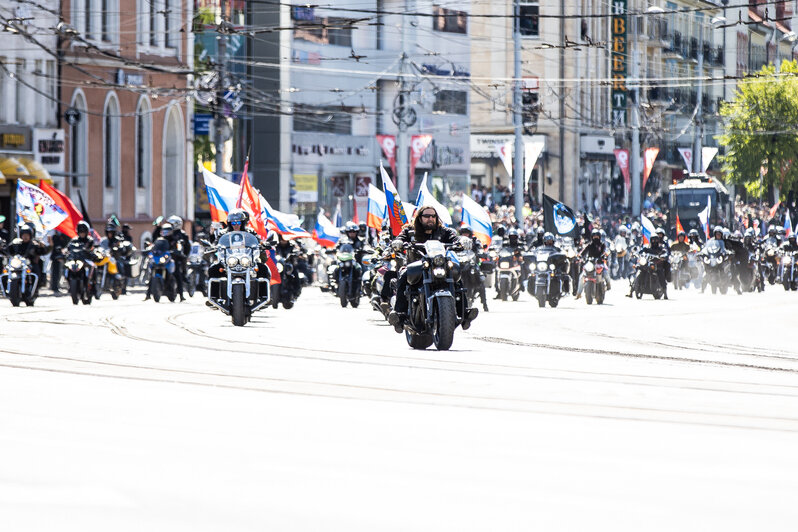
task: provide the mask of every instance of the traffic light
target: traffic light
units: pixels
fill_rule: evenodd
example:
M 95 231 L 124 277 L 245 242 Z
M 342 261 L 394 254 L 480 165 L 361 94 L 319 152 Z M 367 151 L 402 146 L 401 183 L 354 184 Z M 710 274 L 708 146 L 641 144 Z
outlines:
M 535 91 L 524 91 L 522 95 L 522 120 L 523 130 L 525 134 L 532 135 L 537 131 L 538 117 L 540 111 L 539 94 Z

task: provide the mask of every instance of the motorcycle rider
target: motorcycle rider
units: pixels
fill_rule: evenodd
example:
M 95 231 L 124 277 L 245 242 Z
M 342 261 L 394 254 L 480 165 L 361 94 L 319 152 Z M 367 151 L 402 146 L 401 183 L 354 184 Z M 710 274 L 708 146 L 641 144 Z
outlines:
M 54 294 L 59 294 L 59 286 L 63 272 L 63 266 L 64 252 L 71 239 L 65 234 L 55 230 L 49 239 L 52 250 L 50 258 L 50 288 Z
M 50 252 L 50 246 L 39 240 L 34 238 L 35 235 L 34 230 L 30 225 L 22 225 L 18 227 L 18 237 L 12 240 L 7 249 L 9 256 L 20 255 L 28 259 L 30 262 L 32 270 L 38 277 L 39 281 L 36 286 L 36 292 L 37 294 L 40 286 L 44 281 L 43 270 L 43 261 L 41 257 Z
M 748 262 L 749 254 L 743 243 L 743 236 L 739 231 L 735 231 L 724 240 L 729 251 L 733 252 L 734 256 L 731 269 L 732 279 L 732 284 L 735 290 L 738 294 L 742 294 L 741 285 L 741 270 Z
M 709 245 L 713 241 L 718 243 L 722 252 L 725 253 L 727 252 L 726 244 L 725 242 L 723 233 L 724 231 L 722 226 L 714 226 L 712 233 L 713 237 L 709 239 L 699 253 L 699 255 L 705 254 L 705 251 Z M 709 278 L 706 274 L 702 280 L 702 286 L 701 291 L 703 294 L 709 281 Z
M 531 243 L 530 247 L 536 248 L 544 245 L 545 231 L 542 226 L 538 226 L 536 230 L 536 235 L 535 239 Z
M 406 225 L 397 237 L 391 242 L 394 249 L 402 249 L 404 244 L 415 243 L 423 244 L 429 240 L 437 240 L 444 244 L 455 244 L 459 239 L 457 232 L 453 229 L 443 225 L 434 207 L 430 206 L 424 206 L 417 210 L 412 224 Z M 406 292 L 407 282 L 407 267 L 401 270 L 397 280 L 395 305 L 393 311 L 388 315 L 388 320 L 398 334 L 404 331 L 403 326 L 407 319 L 408 301 Z M 470 327 L 471 321 L 477 316 L 477 310 L 467 308 L 462 326 L 465 331 Z M 420 260 L 419 254 L 411 247 L 407 253 L 407 264 Z
M 581 250 L 580 255 L 583 259 L 598 259 L 604 262 L 607 251 L 606 245 L 602 242 L 601 231 L 594 228 L 591 232 L 591 241 Z M 583 270 L 579 276 L 577 292 L 575 299 L 580 299 L 584 289 L 585 275 Z M 602 275 L 608 292 L 611 288 L 610 276 L 608 268 L 605 268 Z
M 677 241 L 671 244 L 670 248 L 672 252 L 680 252 L 686 254 L 691 250 L 691 246 L 687 239 L 687 235 L 684 231 L 680 231 L 677 235 Z
M 76 230 L 77 236 L 72 239 L 69 243 L 80 243 L 88 252 L 94 248 L 94 240 L 89 235 L 90 231 L 90 227 L 87 222 L 81 220 L 77 225 Z
M 459 233 L 461 237 L 467 238 L 472 241 L 472 249 L 475 255 L 478 255 L 483 249 L 481 241 L 474 236 L 473 230 L 470 225 L 464 224 L 460 228 Z M 488 313 L 488 308 L 486 296 L 485 283 L 484 285 L 485 277 L 479 267 L 479 261 L 477 261 L 476 269 L 479 274 L 480 287 L 479 288 L 479 295 L 483 310 Z
M 788 236 L 786 242 L 781 246 L 781 250 L 787 252 L 798 251 L 798 243 L 796 235 L 793 231 Z
M 688 239 L 690 244 L 696 246 L 700 248 L 701 246 L 701 241 L 699 233 L 697 229 L 691 229 L 688 234 Z
M 543 236 L 543 244 L 536 251 L 552 254 L 557 253 L 562 253 L 562 249 L 555 244 L 555 236 L 550 232 L 545 232 Z M 563 292 L 567 293 L 570 292 L 570 276 L 567 271 L 567 259 L 563 259 L 564 264 L 559 263 L 555 266 L 562 271 L 563 277 Z
M 173 259 L 175 264 L 175 270 L 174 274 L 176 278 L 177 289 L 181 302 L 185 300 L 184 293 L 184 283 L 187 267 L 187 257 L 191 247 L 191 242 L 187 234 L 183 229 L 183 221 L 181 217 L 174 215 L 168 218 L 162 229 L 161 234 L 169 241 Z M 171 226 L 171 230 L 167 230 L 166 225 Z
M 641 225 L 637 222 L 633 222 L 631 229 L 631 233 L 629 239 L 629 243 L 630 247 L 635 247 L 639 248 L 643 245 L 643 241 L 641 233 Z
M 767 237 L 763 240 L 763 247 L 767 247 L 771 246 L 778 247 L 781 245 L 781 241 L 779 240 L 777 230 L 774 225 L 770 225 L 768 229 Z
M 648 246 L 641 249 L 640 253 L 647 253 L 663 259 L 658 267 L 661 271 L 659 277 L 660 285 L 663 291 L 663 295 L 664 299 L 668 299 L 667 290 L 667 283 L 670 282 L 670 265 L 668 261 L 669 252 L 667 247 L 664 246 L 660 239 L 660 235 L 655 232 L 650 238 Z M 632 298 L 634 285 L 630 284 L 630 293 L 626 296 Z

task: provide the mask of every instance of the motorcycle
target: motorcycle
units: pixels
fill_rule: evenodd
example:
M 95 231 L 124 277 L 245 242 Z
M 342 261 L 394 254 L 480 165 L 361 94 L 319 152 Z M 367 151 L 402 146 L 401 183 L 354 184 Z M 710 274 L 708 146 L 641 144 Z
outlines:
M 596 304 L 603 304 L 606 291 L 606 285 L 603 277 L 606 266 L 602 259 L 593 258 L 589 258 L 583 263 L 584 281 L 584 293 L 586 302 L 589 306 L 595 298 Z
M 708 241 L 705 247 L 701 252 L 705 270 L 704 284 L 710 284 L 713 295 L 719 290 L 721 294 L 726 294 L 731 281 L 731 266 L 728 257 L 730 252 L 724 250 L 718 241 L 713 239 Z
M 381 257 L 382 264 L 377 267 L 373 279 L 373 283 L 371 303 L 373 310 L 380 312 L 386 320 L 395 302 L 396 285 L 399 271 L 403 266 L 405 262 L 403 254 L 391 250 Z M 382 296 L 386 282 L 390 284 L 388 291 L 391 295 L 388 301 L 383 300 Z
M 665 274 L 662 267 L 665 260 L 663 257 L 648 253 L 640 253 L 637 260 L 635 276 L 632 282 L 632 290 L 638 299 L 642 299 L 644 294 L 650 294 L 657 300 L 661 298 L 664 294 L 661 282 L 661 276 Z
M 537 299 L 540 308 L 544 308 L 547 301 L 552 308 L 556 308 L 561 297 L 569 292 L 570 277 L 567 272 L 570 266 L 565 254 L 561 252 L 545 251 L 538 249 L 535 253 L 525 255 L 525 259 L 529 265 L 530 275 L 527 287 L 529 293 Z
M 472 245 L 469 241 L 447 246 L 436 240 L 430 240 L 423 244 L 407 244 L 406 247 L 413 246 L 422 256 L 421 260 L 409 264 L 407 268 L 407 294 L 409 307 L 408 320 L 405 326 L 406 342 L 414 349 L 425 349 L 434 344 L 437 350 L 448 350 L 453 343 L 455 328 L 467 318 L 472 321 L 478 314 L 477 309 L 468 308 L 466 294 L 456 284 L 460 277 L 460 265 L 451 249 L 456 246 L 466 249 Z
M 780 272 L 779 277 L 784 287 L 785 291 L 798 290 L 798 268 L 796 268 L 796 260 L 798 260 L 798 251 L 782 251 L 780 266 Z
M 147 276 L 149 280 L 148 287 L 148 291 L 155 302 L 159 302 L 162 295 L 164 295 L 173 303 L 177 296 L 177 285 L 175 277 L 175 264 L 171 254 L 169 242 L 165 239 L 159 237 L 153 244 L 148 253 L 148 259 L 150 271 Z
M 204 249 L 199 242 L 192 242 L 189 254 L 187 259 L 186 278 L 185 286 L 190 297 L 193 297 L 197 290 L 199 289 L 203 296 L 207 298 L 207 289 L 206 282 L 208 265 L 204 258 Z
M 456 253 L 457 259 L 460 265 L 460 274 L 462 282 L 470 307 L 479 295 L 483 282 L 480 269 L 480 260 L 472 249 L 468 250 L 463 250 Z
M 671 267 L 671 273 L 674 286 L 677 290 L 688 287 L 692 279 L 691 273 L 689 267 L 689 262 L 688 255 L 682 252 L 677 251 L 673 251 L 670 256 L 669 260 Z
M 281 302 L 285 310 L 292 309 L 301 292 L 301 281 L 299 277 L 302 274 L 297 271 L 295 257 L 287 257 L 277 256 L 275 261 L 277 269 L 280 274 L 281 279 L 281 283 L 277 284 L 271 286 L 272 293 L 271 295 L 272 305 L 276 310 Z
M 774 285 L 777 279 L 777 273 L 780 268 L 780 257 L 778 247 L 772 244 L 765 244 L 764 250 L 761 255 L 760 260 L 760 267 L 763 277 L 766 278 L 770 285 Z
M 508 296 L 512 297 L 513 301 L 517 301 L 519 297 L 521 289 L 521 264 L 519 258 L 512 249 L 507 248 L 503 248 L 498 251 L 498 260 L 496 272 L 497 276 L 497 290 L 499 297 L 502 301 L 507 301 Z
M 85 305 L 91 304 L 94 292 L 93 281 L 94 283 L 95 262 L 98 257 L 92 252 L 87 250 L 84 245 L 78 242 L 70 242 L 66 249 L 64 268 L 64 276 L 69 288 L 68 290 L 71 298 L 74 305 L 78 305 L 80 301 Z
M 268 277 L 261 278 L 256 275 L 259 269 L 267 266 L 259 262 L 260 250 L 260 243 L 257 237 L 247 232 L 234 231 L 223 235 L 219 240 L 216 249 L 218 260 L 218 267 L 215 263 L 212 268 L 213 275 L 209 277 L 207 284 L 208 302 L 226 315 L 230 315 L 234 326 L 244 326 L 251 318 L 252 314 L 270 303 L 270 289 Z
M 13 255 L 9 259 L 3 269 L 3 273 L 0 276 L 0 289 L 3 293 L 10 301 L 13 307 L 18 307 L 22 301 L 28 306 L 33 306 L 34 302 L 38 295 L 37 290 L 39 280 L 39 276 L 32 271 L 32 266 L 30 261 L 27 257 L 20 255 Z
M 110 293 L 113 300 L 117 300 L 122 292 L 125 280 L 119 273 L 117 264 L 112 257 L 111 252 L 101 248 L 95 250 L 97 260 L 94 272 L 94 279 L 93 283 L 94 291 L 94 297 L 99 300 L 103 292 L 107 291 Z
M 346 308 L 348 302 L 354 309 L 359 306 L 361 294 L 361 274 L 362 268 L 355 260 L 355 251 L 351 244 L 346 243 L 341 246 L 336 256 L 337 263 L 335 276 L 336 280 L 337 295 L 340 301 L 341 307 Z

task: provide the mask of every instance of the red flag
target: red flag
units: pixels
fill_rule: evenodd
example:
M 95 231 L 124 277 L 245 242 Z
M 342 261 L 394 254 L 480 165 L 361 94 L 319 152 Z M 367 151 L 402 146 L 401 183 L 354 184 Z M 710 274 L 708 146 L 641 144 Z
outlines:
M 355 224 L 359 224 L 359 218 L 358 213 L 357 200 L 356 195 L 353 195 L 353 213 L 352 220 Z
M 414 135 L 411 139 L 410 161 L 409 180 L 409 187 L 411 192 L 413 190 L 415 182 L 415 167 L 422 156 L 433 139 L 433 135 Z
M 617 164 L 620 169 L 624 179 L 626 191 L 629 192 L 631 185 L 630 179 L 629 162 L 629 149 L 615 149 L 614 152 L 616 159 Z
M 264 239 L 268 237 L 268 229 L 263 218 L 259 192 L 251 185 L 248 175 L 248 159 L 244 168 L 237 204 L 237 208 L 241 208 L 248 212 L 250 216 L 250 225 L 260 237 Z
M 67 213 L 68 217 L 58 226 L 54 229 L 72 238 L 77 236 L 76 228 L 78 223 L 84 219 L 80 212 L 71 200 L 65 194 L 41 179 L 39 187 L 52 198 L 55 203 Z
M 781 202 L 779 201 L 772 207 L 769 213 L 769 216 L 771 219 L 774 218 L 779 207 Z
M 642 188 L 644 191 L 648 179 L 653 168 L 653 166 L 659 152 L 659 148 L 653 147 L 647 148 L 644 152 L 644 157 L 643 180 Z
M 679 218 L 678 212 L 677 211 L 676 218 L 676 227 L 677 237 L 679 233 L 685 232 Z

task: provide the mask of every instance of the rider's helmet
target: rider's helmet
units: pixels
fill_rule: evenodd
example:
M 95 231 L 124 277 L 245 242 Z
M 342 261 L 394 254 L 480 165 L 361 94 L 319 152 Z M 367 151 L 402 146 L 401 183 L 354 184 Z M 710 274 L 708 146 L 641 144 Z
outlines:
M 460 227 L 459 231 L 460 235 L 468 236 L 472 236 L 473 234 L 473 230 L 470 225 L 466 224 L 464 224 Z
M 604 229 L 600 229 L 599 232 L 602 243 L 603 242 L 606 240 L 606 232 Z
M 161 236 L 167 238 L 172 234 L 173 228 L 171 224 L 167 222 L 168 223 L 164 223 L 161 227 Z
M 621 225 L 618 230 L 618 234 L 623 237 L 626 237 L 627 232 L 627 228 L 625 225 Z
M 655 231 L 660 237 L 663 242 L 666 238 L 666 233 L 663 227 L 658 227 Z
M 536 230 L 536 235 L 545 237 L 545 230 L 542 226 L 538 226 Z
M 496 231 L 497 236 L 502 237 L 502 238 L 506 235 L 507 230 L 505 226 L 500 224 L 497 228 Z
M 793 244 L 797 243 L 796 242 L 796 234 L 793 232 L 792 231 L 788 237 L 787 237 L 789 242 Z
M 507 237 L 510 243 L 514 245 L 517 244 L 519 237 L 519 232 L 517 229 L 513 227 L 507 233 Z
M 723 227 L 718 225 L 713 228 L 713 237 L 717 239 L 723 238 Z
M 742 242 L 743 237 L 742 233 L 738 230 L 735 230 L 731 235 L 729 238 L 734 241 L 738 242 Z
M 368 228 L 366 222 L 360 222 L 359 225 L 359 231 L 362 236 L 365 236 L 367 232 Z
M 110 223 L 106 225 L 105 229 L 105 233 L 107 237 L 111 238 L 115 237 L 118 229 L 118 228 L 117 224 Z
M 548 246 L 552 246 L 554 245 L 555 239 L 554 235 L 550 232 L 546 232 L 543 236 L 543 241 L 544 245 Z
M 641 227 L 639 223 L 640 222 L 635 222 L 632 224 L 631 231 L 632 232 L 639 232 L 641 231 Z
M 24 234 L 25 234 L 29 235 L 32 239 L 33 238 L 34 232 L 32 228 L 28 225 L 27 224 L 23 224 L 18 227 L 18 233 L 21 238 Z
M 79 221 L 76 227 L 76 232 L 79 234 L 84 233 L 88 234 L 90 231 L 90 227 L 89 225 L 86 221 L 82 220 L 80 221 Z
M 744 234 L 744 239 L 746 243 L 750 243 L 755 237 L 755 232 L 753 228 L 747 228 Z
M 249 220 L 249 214 L 245 210 L 241 209 L 237 209 L 230 212 L 227 217 L 227 223 L 231 230 L 243 230 L 246 226 Z M 239 228 L 233 228 L 234 224 L 240 226 Z
M 725 239 L 729 239 L 731 235 L 731 231 L 727 228 L 723 228 L 723 238 Z
M 650 245 L 657 245 L 661 243 L 661 238 L 658 232 L 653 232 L 649 238 Z
M 679 231 L 677 235 L 677 240 L 678 242 L 682 242 L 686 240 L 687 234 L 682 230 L 683 231 Z
M 175 230 L 180 230 L 183 226 L 183 222 L 182 218 L 176 215 L 171 215 L 167 220 L 168 223 L 172 225 Z
M 600 241 L 602 237 L 601 234 L 600 230 L 596 229 L 593 229 L 591 233 L 591 239 L 593 242 Z
M 353 241 L 358 235 L 359 229 L 358 225 L 351 221 L 350 221 L 345 224 L 344 231 L 349 238 Z
M 770 225 L 768 228 L 768 235 L 771 237 L 775 237 L 777 233 L 777 230 L 775 226 L 774 225 Z
M 779 237 L 784 238 L 786 234 L 786 230 L 784 227 L 780 227 L 779 229 L 778 227 L 778 233 Z

